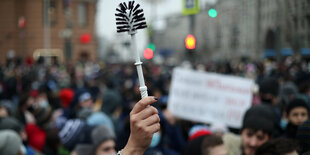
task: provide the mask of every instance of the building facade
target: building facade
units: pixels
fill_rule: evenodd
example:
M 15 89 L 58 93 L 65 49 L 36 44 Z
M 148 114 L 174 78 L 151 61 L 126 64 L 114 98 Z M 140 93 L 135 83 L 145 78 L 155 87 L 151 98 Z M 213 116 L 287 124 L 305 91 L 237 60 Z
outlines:
M 195 53 L 202 59 L 225 60 L 237 59 L 241 57 L 246 57 L 255 60 L 260 60 L 268 57 L 279 60 L 283 57 L 293 55 L 310 56 L 310 0 L 276 0 L 272 1 L 268 0 L 219 0 L 214 4 L 207 4 L 199 13 L 195 15 L 194 20 L 189 20 L 193 17 L 179 15 L 173 16 L 166 19 L 167 26 L 164 31 L 154 33 L 154 38 L 156 46 L 163 49 L 172 49 L 176 58 L 180 60 L 187 56 L 184 44 L 184 40 L 187 34 L 194 34 L 196 38 L 196 46 Z M 218 14 L 216 18 L 211 18 L 208 14 L 208 10 L 212 8 L 216 9 Z
M 0 54 L 1 52 L 0 62 L 5 62 L 8 53 L 15 53 L 15 57 L 31 57 L 36 58 L 40 56 L 51 56 L 59 58 L 60 61 L 71 60 L 77 60 L 81 58 L 92 59 L 93 61 L 96 57 L 96 49 L 97 49 L 95 33 L 95 26 L 96 0 L 0 0 Z
M 286 15 L 287 21 L 286 25 L 288 28 L 285 40 L 286 42 L 290 42 L 295 49 L 301 48 L 299 49 L 306 48 L 310 48 L 310 0 L 302 0 L 294 1 L 286 0 L 287 16 Z

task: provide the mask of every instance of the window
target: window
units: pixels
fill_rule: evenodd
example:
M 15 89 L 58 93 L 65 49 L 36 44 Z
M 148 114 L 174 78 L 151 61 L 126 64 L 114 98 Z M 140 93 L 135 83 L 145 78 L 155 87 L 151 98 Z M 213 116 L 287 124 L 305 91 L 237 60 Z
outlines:
M 78 25 L 82 27 L 85 27 L 87 24 L 87 3 L 85 2 L 80 2 L 78 5 L 77 11 L 78 13 L 78 17 L 77 15 L 78 19 Z

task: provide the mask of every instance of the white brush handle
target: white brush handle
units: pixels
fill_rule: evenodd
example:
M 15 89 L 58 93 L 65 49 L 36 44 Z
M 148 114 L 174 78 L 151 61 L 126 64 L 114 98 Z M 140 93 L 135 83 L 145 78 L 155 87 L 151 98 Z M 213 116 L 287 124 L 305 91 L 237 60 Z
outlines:
M 145 85 L 143 73 L 142 66 L 142 62 L 140 60 L 140 56 L 136 46 L 136 43 L 135 34 L 132 34 L 131 37 L 131 43 L 132 51 L 135 51 L 136 53 L 135 64 L 137 69 L 139 84 L 140 84 L 139 91 L 140 89 L 141 98 L 147 97 L 148 95 L 147 91 L 147 87 Z

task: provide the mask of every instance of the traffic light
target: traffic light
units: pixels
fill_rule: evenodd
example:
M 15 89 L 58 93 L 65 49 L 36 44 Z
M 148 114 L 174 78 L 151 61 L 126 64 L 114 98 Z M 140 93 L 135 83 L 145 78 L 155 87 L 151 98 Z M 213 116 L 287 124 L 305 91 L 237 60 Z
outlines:
M 208 14 L 211 18 L 215 18 L 217 15 L 217 11 L 216 10 L 212 8 L 213 9 L 209 9 Z
M 144 58 L 147 59 L 152 59 L 153 55 L 153 50 L 150 48 L 146 48 L 144 51 Z
M 147 59 L 152 59 L 152 58 L 154 54 L 155 48 L 156 48 L 155 44 L 151 43 L 150 42 L 147 46 L 147 47 L 144 51 L 144 58 Z
M 191 50 L 195 49 L 196 45 L 196 40 L 194 36 L 190 34 L 186 36 L 188 37 L 185 38 L 185 44 L 186 48 Z
M 152 49 L 154 52 L 156 47 L 155 44 L 151 43 L 149 43 L 147 47 L 148 48 Z

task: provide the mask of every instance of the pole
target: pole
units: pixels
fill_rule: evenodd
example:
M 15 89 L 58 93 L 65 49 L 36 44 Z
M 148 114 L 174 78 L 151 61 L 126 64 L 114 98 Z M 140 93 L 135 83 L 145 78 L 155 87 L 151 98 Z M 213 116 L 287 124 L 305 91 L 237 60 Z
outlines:
M 66 32 L 69 32 L 69 35 L 67 36 L 66 37 L 64 45 L 65 49 L 65 58 L 67 62 L 70 60 L 72 53 L 72 44 L 71 42 L 72 28 L 71 15 L 70 2 L 71 4 L 70 0 L 65 0 L 65 4 L 64 2 L 65 7 L 65 11 L 66 27 Z
M 50 65 L 51 63 L 51 59 L 50 44 L 51 40 L 50 39 L 50 19 L 49 15 L 50 1 L 48 0 L 44 0 L 44 44 L 45 54 L 47 55 L 46 64 L 46 65 Z
M 195 35 L 195 17 L 196 17 L 194 13 L 193 15 L 189 15 L 189 29 L 190 35 L 191 33 L 194 37 Z M 190 50 L 192 51 L 185 51 L 188 53 L 185 55 L 188 55 L 191 63 L 194 64 L 195 62 L 195 49 Z
M 256 58 L 260 57 L 262 51 L 261 48 L 262 47 L 261 44 L 260 37 L 261 33 L 260 30 L 261 16 L 260 12 L 261 14 L 261 0 L 257 0 L 257 11 L 256 9 L 257 16 L 256 23 L 257 21 L 256 26 L 256 53 L 255 51 L 256 55 Z

